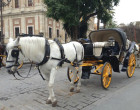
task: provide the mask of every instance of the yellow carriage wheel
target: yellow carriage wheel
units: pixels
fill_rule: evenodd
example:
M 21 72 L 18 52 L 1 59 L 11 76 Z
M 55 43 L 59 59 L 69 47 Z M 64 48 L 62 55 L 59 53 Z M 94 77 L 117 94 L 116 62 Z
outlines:
M 2 65 L 5 66 L 6 66 L 6 55 L 2 56 Z
M 71 83 L 72 78 L 73 80 L 74 75 L 71 69 L 69 68 L 68 67 L 67 74 L 68 78 Z M 75 78 L 74 84 L 76 84 L 78 81 L 79 79 L 78 72 L 77 70 L 76 80 Z
M 111 82 L 112 74 L 112 67 L 110 63 L 108 62 L 106 62 L 103 67 L 101 74 L 101 84 L 103 88 L 107 89 L 109 86 Z
M 132 54 L 130 54 L 128 61 L 127 74 L 127 75 L 130 79 L 133 75 L 135 70 L 136 65 L 136 61 L 135 56 L 132 52 Z

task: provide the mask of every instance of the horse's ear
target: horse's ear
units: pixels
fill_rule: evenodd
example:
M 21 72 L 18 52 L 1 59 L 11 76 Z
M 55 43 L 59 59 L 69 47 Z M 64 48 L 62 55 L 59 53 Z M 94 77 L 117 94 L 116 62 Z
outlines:
M 15 40 L 15 43 L 18 44 L 20 39 L 18 36 Z
M 10 37 L 9 39 L 9 43 L 10 42 L 14 41 L 14 39 Z

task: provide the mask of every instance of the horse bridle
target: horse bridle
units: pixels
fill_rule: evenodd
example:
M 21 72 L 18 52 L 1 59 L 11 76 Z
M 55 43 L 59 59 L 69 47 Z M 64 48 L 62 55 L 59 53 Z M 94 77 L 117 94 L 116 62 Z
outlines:
M 14 60 L 10 61 L 6 60 L 6 62 L 12 62 L 10 63 L 14 62 L 14 64 L 10 66 L 9 66 L 5 68 L 10 68 L 14 66 L 18 66 L 19 52 L 21 52 L 21 50 L 20 46 L 15 46 L 13 50 L 11 51 L 11 55 L 14 59 L 15 57 L 15 62 Z

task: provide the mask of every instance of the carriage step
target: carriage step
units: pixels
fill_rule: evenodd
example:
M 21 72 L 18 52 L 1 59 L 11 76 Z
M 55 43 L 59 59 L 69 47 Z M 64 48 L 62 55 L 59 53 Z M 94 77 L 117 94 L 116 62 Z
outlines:
M 122 67 L 121 71 L 124 72 L 126 71 L 126 67 Z

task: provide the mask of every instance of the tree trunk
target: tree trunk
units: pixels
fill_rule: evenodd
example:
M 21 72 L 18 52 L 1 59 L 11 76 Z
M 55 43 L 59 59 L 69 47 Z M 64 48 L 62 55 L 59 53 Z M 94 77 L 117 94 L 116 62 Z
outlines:
M 77 41 L 78 37 L 78 28 L 79 27 L 75 26 L 70 30 L 72 31 L 71 38 L 72 41 Z
M 97 19 L 97 30 L 101 29 L 100 28 L 100 19 Z
M 104 29 L 106 29 L 106 23 L 104 23 Z

